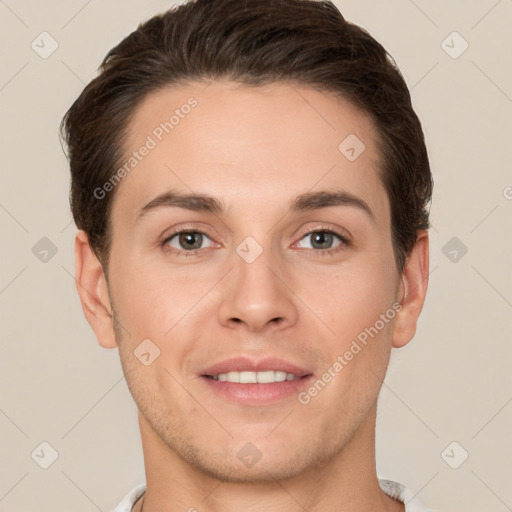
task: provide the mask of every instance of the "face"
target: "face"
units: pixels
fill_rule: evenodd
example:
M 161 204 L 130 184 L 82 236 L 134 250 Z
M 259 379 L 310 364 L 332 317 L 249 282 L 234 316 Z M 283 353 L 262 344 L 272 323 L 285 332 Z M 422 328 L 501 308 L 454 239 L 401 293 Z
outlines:
M 115 339 L 129 388 L 143 417 L 144 428 L 154 433 L 178 456 L 206 474 L 233 481 L 278 479 L 296 475 L 334 456 L 371 422 L 381 381 L 385 376 L 404 287 L 396 267 L 391 239 L 390 206 L 379 172 L 381 161 L 376 145 L 376 132 L 372 120 L 343 100 L 308 88 L 278 83 L 256 88 L 220 80 L 209 85 L 196 83 L 160 91 L 146 98 L 131 120 L 129 136 L 125 142 L 126 158 L 138 159 L 117 185 L 112 211 L 113 236 L 109 264 L 109 303 L 114 315 Z M 178 110 L 170 125 L 162 125 Z

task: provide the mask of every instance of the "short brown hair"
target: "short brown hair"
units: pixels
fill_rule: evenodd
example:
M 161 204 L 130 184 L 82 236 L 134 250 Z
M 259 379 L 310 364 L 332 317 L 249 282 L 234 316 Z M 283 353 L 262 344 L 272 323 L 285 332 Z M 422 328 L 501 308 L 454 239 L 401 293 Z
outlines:
M 187 2 L 145 22 L 106 55 L 100 67 L 100 74 L 89 83 L 65 115 L 61 124 L 61 136 L 66 143 L 72 178 L 70 196 L 71 209 L 77 227 L 86 231 L 93 249 L 106 267 L 111 237 L 110 215 L 114 192 L 99 201 L 92 192 L 111 178 L 122 161 L 123 144 L 131 117 L 139 104 L 148 94 L 169 85 L 224 78 L 255 86 L 280 81 L 288 81 L 339 94 L 371 117 L 377 128 L 382 159 L 381 177 L 391 204 L 391 232 L 397 267 L 401 270 L 421 228 L 427 229 L 433 183 L 421 124 L 413 109 L 408 88 L 395 63 L 382 46 L 363 29 L 346 21 L 331 1 L 301 0 L 198 0 Z

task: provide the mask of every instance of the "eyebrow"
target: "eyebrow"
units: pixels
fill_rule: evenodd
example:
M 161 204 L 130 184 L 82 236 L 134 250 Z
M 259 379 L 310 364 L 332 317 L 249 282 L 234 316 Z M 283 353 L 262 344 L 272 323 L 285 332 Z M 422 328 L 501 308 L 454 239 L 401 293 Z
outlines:
M 218 199 L 207 194 L 199 194 L 185 193 L 177 191 L 168 191 L 158 196 L 142 207 L 137 216 L 136 222 L 143 217 L 149 212 L 158 208 L 165 207 L 177 207 L 194 211 L 210 213 L 216 215 L 221 215 L 224 211 L 223 203 Z M 335 190 L 333 191 L 327 191 L 307 192 L 296 197 L 289 207 L 288 213 L 293 213 L 319 209 L 335 206 L 349 206 L 357 208 L 367 214 L 373 222 L 375 220 L 375 216 L 372 210 L 364 200 L 347 192 Z

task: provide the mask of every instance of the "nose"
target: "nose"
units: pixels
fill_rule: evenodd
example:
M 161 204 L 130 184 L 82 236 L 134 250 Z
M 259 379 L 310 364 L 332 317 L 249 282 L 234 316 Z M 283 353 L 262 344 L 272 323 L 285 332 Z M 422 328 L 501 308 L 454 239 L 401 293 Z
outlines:
M 269 249 L 265 249 L 254 262 L 249 263 L 235 253 L 233 260 L 235 267 L 230 273 L 224 285 L 223 298 L 218 310 L 219 322 L 224 326 L 232 328 L 244 328 L 250 332 L 260 332 L 266 330 L 274 330 L 283 329 L 296 323 L 298 318 L 298 311 L 293 290 L 293 284 L 283 265 L 278 265 L 278 260 Z

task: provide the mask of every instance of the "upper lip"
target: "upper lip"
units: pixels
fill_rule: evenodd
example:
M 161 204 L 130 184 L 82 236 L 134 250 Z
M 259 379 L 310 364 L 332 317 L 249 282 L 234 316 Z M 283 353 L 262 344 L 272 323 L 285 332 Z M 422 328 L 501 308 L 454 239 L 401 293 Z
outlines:
M 200 375 L 215 376 L 223 373 L 227 373 L 233 371 L 249 371 L 256 372 L 273 370 L 277 371 L 281 371 L 292 374 L 298 377 L 302 377 L 310 374 L 311 372 L 299 366 L 279 358 L 267 357 L 263 359 L 252 359 L 248 357 L 240 356 L 221 361 L 201 371 Z

